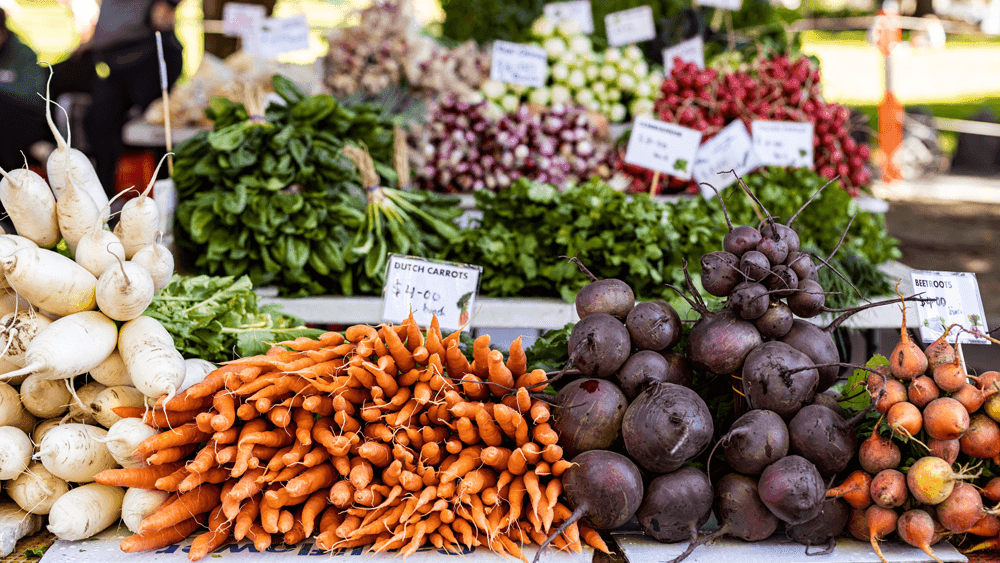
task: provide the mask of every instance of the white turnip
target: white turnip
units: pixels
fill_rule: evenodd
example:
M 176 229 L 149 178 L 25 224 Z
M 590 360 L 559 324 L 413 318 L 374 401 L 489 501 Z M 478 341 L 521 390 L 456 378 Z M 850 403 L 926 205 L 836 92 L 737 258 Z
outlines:
M 95 294 L 97 278 L 74 261 L 55 252 L 43 249 L 23 248 L 8 256 L 0 256 L 0 263 L 9 284 L 16 292 L 40 309 L 62 316 L 89 310 L 96 308 Z
M 0 201 L 19 235 L 29 239 L 42 248 L 52 248 L 60 239 L 56 210 L 56 201 L 47 183 L 36 173 L 25 168 L 8 172 L 0 169 Z
M 7 484 L 6 491 L 12 500 L 26 513 L 43 515 L 48 514 L 55 501 L 70 490 L 67 482 L 53 475 L 39 462 L 34 461 L 28 465 L 26 470 Z
M 33 445 L 27 434 L 20 429 L 12 426 L 0 426 L 0 481 L 13 479 L 22 474 L 29 465 L 33 451 Z
M 107 386 L 132 385 L 125 364 L 117 350 L 115 350 L 103 361 L 97 366 L 90 370 L 90 375 L 94 380 Z
M 20 396 L 21 402 L 25 409 L 33 415 L 42 418 L 52 418 L 60 416 L 66 413 L 72 400 L 72 396 L 63 380 L 48 380 L 30 374 L 20 386 Z
M 174 346 L 172 338 L 159 322 L 149 317 L 141 316 L 124 324 L 119 334 L 118 349 L 126 366 L 133 385 L 147 397 L 154 398 L 167 394 L 167 402 L 174 395 L 183 382 L 186 370 L 183 358 Z
M 56 202 L 59 230 L 70 250 L 71 254 L 75 255 L 77 245 L 84 235 L 89 231 L 100 216 L 100 209 L 91 197 L 85 190 L 78 188 L 71 176 L 67 174 L 67 187 Z
M 45 328 L 51 325 L 53 321 L 29 308 L 0 317 L 0 345 L 6 347 L 7 351 L 4 357 L 13 364 L 19 367 L 24 367 L 27 347 L 33 338 Z
M 112 410 L 118 407 L 135 407 L 140 408 L 145 406 L 145 396 L 135 388 L 130 386 L 112 386 L 103 390 L 91 401 L 90 406 L 96 421 L 102 426 L 108 428 L 123 419 Z
M 90 425 L 75 423 L 68 423 L 54 428 L 47 432 L 39 445 L 36 456 L 52 474 L 67 481 L 77 483 L 88 483 L 93 481 L 96 474 L 106 469 L 110 469 L 117 466 L 106 445 L 97 439 L 105 437 L 107 433 L 105 429 Z
M 71 421 L 89 424 L 96 424 L 96 419 L 91 405 L 100 393 L 104 391 L 107 387 L 95 381 L 91 381 L 70 392 L 73 396 L 67 417 Z
M 130 321 L 143 313 L 152 301 L 154 290 L 154 284 L 151 276 L 141 265 L 130 262 L 118 262 L 118 268 L 113 267 L 109 268 L 99 277 L 96 289 L 96 300 L 101 311 L 109 317 L 117 321 Z
M 154 291 L 159 291 L 165 287 L 170 281 L 173 275 L 175 266 L 174 259 L 168 248 L 159 242 L 155 242 L 152 244 L 144 247 L 134 254 L 130 260 L 133 262 L 142 266 L 149 272 L 154 284 Z
M 127 529 L 134 533 L 138 533 L 139 525 L 143 520 L 154 512 L 169 498 L 170 494 L 164 491 L 133 488 L 127 488 L 122 503 L 121 518 Z
M 124 418 L 114 423 L 110 428 L 104 440 L 112 456 L 124 468 L 138 468 L 147 466 L 136 452 L 136 447 L 144 440 L 157 434 L 157 430 L 145 424 L 138 418 Z
M 58 498 L 49 512 L 48 530 L 62 540 L 82 540 L 93 536 L 107 528 L 120 518 L 124 492 L 122 488 L 91 483 L 72 490 Z

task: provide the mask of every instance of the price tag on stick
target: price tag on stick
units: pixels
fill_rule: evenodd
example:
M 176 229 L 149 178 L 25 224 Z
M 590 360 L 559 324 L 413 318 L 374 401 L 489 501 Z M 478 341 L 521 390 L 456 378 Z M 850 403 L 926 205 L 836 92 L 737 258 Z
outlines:
M 389 258 L 383 295 L 381 320 L 389 322 L 400 323 L 406 320 L 412 311 L 419 326 L 429 326 L 433 316 L 436 315 L 442 329 L 451 330 L 462 328 L 468 329 L 468 323 L 477 299 L 482 267 L 438 261 L 392 254 Z
M 920 337 L 924 343 L 931 343 L 942 335 L 946 327 L 955 324 L 970 330 L 974 328 L 984 334 L 988 333 L 984 310 L 975 273 L 963 272 L 920 271 L 915 270 L 910 273 L 915 294 L 922 293 L 921 297 L 936 299 L 932 302 L 917 302 L 916 307 L 919 319 Z M 991 344 L 987 339 L 980 338 L 963 331 L 958 337 L 958 343 Z M 954 344 L 957 328 L 950 333 L 949 342 Z
M 491 79 L 496 81 L 539 88 L 544 86 L 548 72 L 548 61 L 546 51 L 540 47 L 498 40 L 493 45 L 491 63 Z
M 695 181 L 708 183 L 720 191 L 736 182 L 736 176 L 730 173 L 719 174 L 733 169 L 740 177 L 761 166 L 759 158 L 753 149 L 753 143 L 742 120 L 736 120 L 698 148 L 693 171 Z M 699 186 L 703 196 L 708 199 L 715 198 L 715 193 L 706 186 Z
M 699 131 L 646 117 L 637 117 L 634 122 L 626 153 L 625 162 L 687 180 L 691 178 L 694 161 L 703 134 Z
M 588 35 L 594 32 L 592 9 L 590 0 L 579 0 L 577 1 L 556 2 L 547 4 L 543 7 L 543 12 L 545 17 L 557 23 L 564 20 L 574 21 L 580 28 L 582 33 Z
M 752 122 L 751 126 L 754 148 L 764 165 L 792 167 L 812 168 L 814 164 L 813 147 L 813 124 L 809 122 L 769 121 L 758 120 Z
M 656 31 L 651 6 L 645 5 L 636 8 L 612 13 L 605 15 L 605 24 L 607 39 L 610 46 L 614 47 L 638 43 L 656 38 Z
M 693 62 L 699 69 L 704 70 L 705 66 L 704 57 L 704 43 L 701 36 L 697 36 L 663 50 L 664 74 L 669 78 L 674 64 L 674 59 L 677 58 L 685 62 Z

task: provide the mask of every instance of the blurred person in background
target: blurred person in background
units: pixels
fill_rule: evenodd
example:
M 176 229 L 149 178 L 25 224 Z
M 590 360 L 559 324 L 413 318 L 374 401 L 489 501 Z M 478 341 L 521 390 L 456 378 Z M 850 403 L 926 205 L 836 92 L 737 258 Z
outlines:
M 24 155 L 35 155 L 35 159 L 43 162 L 48 153 L 44 149 L 49 132 L 45 119 L 45 105 L 39 93 L 44 91 L 42 68 L 38 64 L 37 54 L 8 29 L 5 10 L 0 9 L 0 122 L 5 127 L 0 139 L 0 167 L 8 171 L 22 166 L 25 160 Z
M 182 70 L 182 47 L 174 32 L 176 7 L 181 0 L 102 0 L 92 38 L 77 49 L 69 59 L 53 67 L 52 99 L 69 92 L 89 93 L 92 99 L 84 120 L 84 127 L 91 153 L 97 160 L 96 171 L 108 196 L 114 195 L 117 164 L 124 147 L 122 135 L 130 110 L 134 107 L 144 110 L 154 100 L 162 96 L 155 33 L 161 31 L 169 87 L 178 79 Z

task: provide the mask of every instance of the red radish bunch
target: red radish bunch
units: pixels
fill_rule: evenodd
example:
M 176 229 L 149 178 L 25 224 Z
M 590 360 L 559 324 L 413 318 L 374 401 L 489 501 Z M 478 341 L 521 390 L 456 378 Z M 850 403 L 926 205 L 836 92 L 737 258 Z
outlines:
M 664 80 L 661 89 L 663 96 L 655 103 L 658 119 L 702 131 L 705 142 L 737 118 L 743 120 L 749 132 L 752 120 L 811 121 L 815 126 L 814 146 L 815 170 L 829 180 L 839 175 L 852 196 L 872 182 L 871 172 L 866 166 L 871 152 L 867 146 L 855 142 L 850 136 L 849 110 L 845 107 L 824 102 L 820 92 L 820 73 L 805 56 L 793 61 L 784 55 L 760 59 L 753 62 L 749 71 L 738 71 L 722 74 L 714 69 L 699 70 L 695 64 L 676 60 L 670 76 Z M 652 171 L 622 163 L 622 169 L 633 177 L 633 190 L 648 191 L 652 176 Z M 671 177 L 667 185 L 660 187 L 676 190 L 686 188 L 697 193 L 697 184 Z
M 419 176 L 424 188 L 437 191 L 464 192 L 486 189 L 494 190 L 506 188 L 521 177 L 561 187 L 565 183 L 585 180 L 596 174 L 609 175 L 608 150 L 598 142 L 595 129 L 584 109 L 557 104 L 538 113 L 533 113 L 525 106 L 494 121 L 487 116 L 487 103 L 469 104 L 450 97 L 439 103 L 421 139 Z

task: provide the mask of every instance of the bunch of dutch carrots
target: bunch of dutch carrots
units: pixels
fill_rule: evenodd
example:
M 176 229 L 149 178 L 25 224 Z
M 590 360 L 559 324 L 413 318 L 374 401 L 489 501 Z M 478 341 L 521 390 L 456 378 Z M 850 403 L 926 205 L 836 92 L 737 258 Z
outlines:
M 489 335 L 476 339 L 471 364 L 459 348 L 459 332 L 444 338 L 435 319 L 425 335 L 411 318 L 399 326 L 352 326 L 344 334 L 328 332 L 316 340 L 301 338 L 273 347 L 267 354 L 233 361 L 149 412 L 122 409 L 121 415 L 138 416 L 163 431 L 141 443 L 135 453 L 151 465 L 143 468 L 107 470 L 97 476 L 98 483 L 173 492 L 162 505 L 149 508 L 136 532 L 120 545 L 126 553 L 155 549 L 181 540 L 207 523 L 208 531 L 194 539 L 189 558 L 194 561 L 234 540 L 251 539 L 259 550 L 275 542 L 294 544 L 316 535 L 315 544 L 326 551 L 370 545 L 375 551 L 400 550 L 408 556 L 427 543 L 445 551 L 480 546 L 523 559 L 522 545 L 540 543 L 572 513 L 560 500 L 562 474 L 569 466 L 551 426 L 549 404 L 538 398 L 547 381 L 543 370 L 528 372 L 520 338 L 511 345 L 508 358 L 490 347 Z M 597 532 L 578 522 L 553 541 L 555 547 L 580 551 L 581 539 L 597 549 L 608 550 Z

